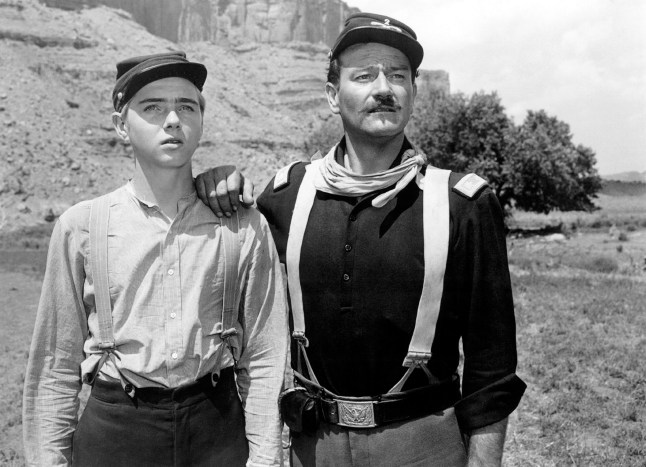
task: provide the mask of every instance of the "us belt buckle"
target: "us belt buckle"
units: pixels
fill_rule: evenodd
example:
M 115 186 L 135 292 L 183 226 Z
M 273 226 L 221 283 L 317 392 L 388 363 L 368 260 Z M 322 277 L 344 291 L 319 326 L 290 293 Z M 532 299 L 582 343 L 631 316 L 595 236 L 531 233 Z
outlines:
M 338 425 L 353 428 L 367 428 L 376 427 L 373 401 L 354 401 L 336 400 L 338 411 Z

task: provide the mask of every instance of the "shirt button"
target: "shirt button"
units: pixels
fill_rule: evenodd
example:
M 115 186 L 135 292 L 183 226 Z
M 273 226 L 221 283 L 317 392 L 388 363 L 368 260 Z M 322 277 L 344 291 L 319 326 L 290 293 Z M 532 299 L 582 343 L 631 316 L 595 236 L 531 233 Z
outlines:
M 178 356 L 177 352 L 173 352 L 171 355 L 172 359 L 177 359 L 178 357 Z
M 349 281 L 350 280 L 350 276 L 348 274 L 344 274 L 343 276 L 343 280 L 345 281 Z
M 345 247 L 344 246 L 346 252 L 350 252 L 352 250 L 352 246 L 350 244 L 346 244 Z
M 176 313 L 175 312 L 171 312 L 170 314 L 170 318 L 174 319 L 176 317 Z
M 174 273 L 174 268 L 173 270 L 172 268 L 168 270 L 168 275 L 171 275 L 171 277 Z

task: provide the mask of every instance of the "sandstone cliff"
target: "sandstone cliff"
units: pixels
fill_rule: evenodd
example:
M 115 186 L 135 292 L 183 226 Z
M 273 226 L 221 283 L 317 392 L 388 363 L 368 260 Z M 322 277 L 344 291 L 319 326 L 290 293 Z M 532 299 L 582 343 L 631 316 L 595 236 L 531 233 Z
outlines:
M 358 9 L 348 7 L 342 0 L 40 0 L 47 6 L 73 10 L 89 6 L 103 5 L 130 12 L 135 20 L 144 26 L 153 34 L 175 42 L 186 42 L 207 41 L 220 45 L 245 42 L 277 43 L 295 41 L 303 41 L 331 45 L 341 28 L 345 17 Z

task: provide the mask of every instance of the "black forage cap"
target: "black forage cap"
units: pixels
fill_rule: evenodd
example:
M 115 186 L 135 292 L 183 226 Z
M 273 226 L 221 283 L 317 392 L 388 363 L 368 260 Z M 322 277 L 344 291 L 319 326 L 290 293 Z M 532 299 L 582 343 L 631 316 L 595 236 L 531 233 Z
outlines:
M 361 12 L 350 15 L 346 20 L 344 27 L 330 52 L 330 60 L 337 58 L 340 53 L 350 46 L 359 43 L 367 43 L 372 42 L 381 43 L 398 49 L 408 57 L 412 70 L 418 70 L 423 58 L 423 48 L 417 40 L 415 32 L 407 25 L 393 18 L 378 14 Z
M 185 52 L 177 51 L 157 54 L 133 57 L 117 63 L 117 70 L 116 83 L 112 93 L 113 105 L 116 111 L 120 111 L 127 102 L 143 87 L 151 82 L 164 78 L 175 77 L 183 78 L 192 82 L 201 92 L 208 72 L 203 64 L 188 61 Z

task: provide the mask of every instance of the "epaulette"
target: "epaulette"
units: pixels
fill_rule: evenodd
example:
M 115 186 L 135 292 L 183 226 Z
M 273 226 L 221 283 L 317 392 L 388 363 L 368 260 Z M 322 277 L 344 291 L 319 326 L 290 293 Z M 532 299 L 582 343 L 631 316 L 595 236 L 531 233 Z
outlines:
M 453 190 L 469 199 L 473 199 L 480 191 L 483 187 L 487 186 L 487 181 L 482 178 L 474 173 L 470 173 L 461 178 L 458 182 L 454 185 Z
M 276 174 L 274 181 L 273 187 L 275 191 L 289 184 L 289 178 L 291 170 L 295 164 L 296 164 L 300 161 L 295 161 L 280 169 Z

